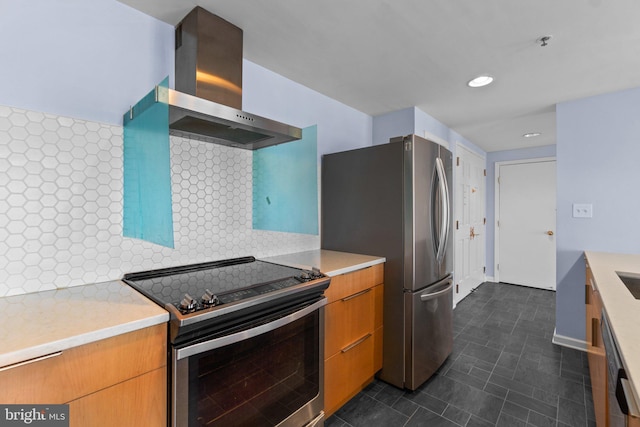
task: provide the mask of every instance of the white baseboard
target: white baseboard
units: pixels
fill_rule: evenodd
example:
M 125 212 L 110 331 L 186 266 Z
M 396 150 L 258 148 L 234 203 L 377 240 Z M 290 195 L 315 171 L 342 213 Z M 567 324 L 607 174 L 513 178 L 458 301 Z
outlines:
M 552 341 L 554 344 L 574 349 L 581 351 L 587 351 L 587 345 L 586 341 L 560 335 L 557 334 L 554 328 L 554 333 Z
M 495 278 L 492 276 L 485 276 L 485 281 L 491 282 L 495 282 Z

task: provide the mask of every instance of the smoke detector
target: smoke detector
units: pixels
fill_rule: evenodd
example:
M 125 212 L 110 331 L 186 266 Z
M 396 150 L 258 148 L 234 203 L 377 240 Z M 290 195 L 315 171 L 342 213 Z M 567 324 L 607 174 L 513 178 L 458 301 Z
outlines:
M 536 41 L 536 43 L 540 44 L 541 47 L 547 47 L 552 37 L 551 35 L 540 36 Z

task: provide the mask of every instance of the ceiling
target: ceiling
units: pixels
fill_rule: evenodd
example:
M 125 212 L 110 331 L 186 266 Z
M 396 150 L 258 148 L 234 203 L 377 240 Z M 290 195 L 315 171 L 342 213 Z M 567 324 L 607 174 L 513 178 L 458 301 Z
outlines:
M 565 101 L 640 86 L 640 1 L 634 0 L 426 0 L 241 0 L 119 0 L 125 4 L 173 25 L 177 24 L 196 4 L 242 28 L 244 32 L 244 58 L 372 116 L 414 106 L 434 117 L 486 151 L 495 151 L 556 144 L 555 104 Z M 493 84 L 482 88 L 468 88 L 465 82 L 484 72 L 496 78 Z M 546 47 L 536 41 L 547 34 L 553 36 Z M 522 138 L 528 132 L 541 132 L 539 137 Z

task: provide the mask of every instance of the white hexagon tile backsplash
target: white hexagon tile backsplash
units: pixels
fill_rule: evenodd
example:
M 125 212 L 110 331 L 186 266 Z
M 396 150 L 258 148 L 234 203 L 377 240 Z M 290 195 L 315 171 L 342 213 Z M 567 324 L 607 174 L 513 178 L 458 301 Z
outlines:
M 262 257 L 320 248 L 319 236 L 252 230 L 252 152 L 171 136 L 171 169 L 175 250 L 139 240 L 122 237 L 122 158 L 123 127 L 0 106 L 0 297 L 119 279 L 127 272 L 212 260 L 251 255 Z

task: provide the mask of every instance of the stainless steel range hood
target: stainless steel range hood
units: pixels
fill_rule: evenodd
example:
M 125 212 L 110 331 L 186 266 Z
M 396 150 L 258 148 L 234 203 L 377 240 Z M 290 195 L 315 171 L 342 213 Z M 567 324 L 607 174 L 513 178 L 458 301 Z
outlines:
M 242 51 L 243 35 L 241 29 L 200 7 L 196 7 L 176 26 L 175 77 L 175 90 L 159 87 L 158 97 L 169 104 L 169 126 L 171 134 L 247 149 L 256 149 L 300 139 L 302 135 L 302 129 L 242 111 Z
M 301 129 L 201 98 L 170 89 L 158 87 L 160 94 L 166 90 L 166 96 L 159 95 L 169 106 L 169 124 L 170 134 L 225 145 L 252 150 L 300 139 L 302 135 Z

